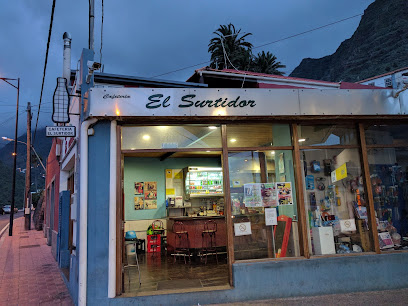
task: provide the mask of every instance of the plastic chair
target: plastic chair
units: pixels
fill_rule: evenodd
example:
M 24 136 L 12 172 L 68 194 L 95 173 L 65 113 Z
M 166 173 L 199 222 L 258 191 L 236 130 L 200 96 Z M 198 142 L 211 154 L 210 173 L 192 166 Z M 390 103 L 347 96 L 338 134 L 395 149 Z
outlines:
M 139 263 L 138 259 L 137 246 L 137 245 L 139 241 L 136 235 L 136 232 L 134 231 L 127 231 L 125 235 L 125 241 L 128 241 L 133 243 L 135 252 L 136 265 L 134 265 L 129 264 L 128 256 L 129 256 L 125 248 L 127 263 L 128 264 L 124 265 L 124 268 L 128 268 L 128 273 L 129 287 L 130 285 L 130 267 L 134 267 L 137 266 L 138 270 L 139 278 L 139 286 L 141 286 L 141 275 Z M 126 243 L 125 246 L 126 248 Z

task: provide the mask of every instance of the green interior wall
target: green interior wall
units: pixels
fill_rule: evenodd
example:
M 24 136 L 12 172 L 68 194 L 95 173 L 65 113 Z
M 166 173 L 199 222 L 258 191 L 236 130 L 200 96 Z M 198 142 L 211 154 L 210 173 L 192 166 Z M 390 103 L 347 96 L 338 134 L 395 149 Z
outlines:
M 166 217 L 165 192 L 165 169 L 180 169 L 191 166 L 221 167 L 221 156 L 218 158 L 169 158 L 162 161 L 158 158 L 149 158 L 125 157 L 124 162 L 124 188 L 125 210 L 125 221 L 137 220 L 157 219 Z M 157 209 L 141 210 L 134 210 L 134 182 L 147 182 L 149 181 L 153 181 L 157 182 Z

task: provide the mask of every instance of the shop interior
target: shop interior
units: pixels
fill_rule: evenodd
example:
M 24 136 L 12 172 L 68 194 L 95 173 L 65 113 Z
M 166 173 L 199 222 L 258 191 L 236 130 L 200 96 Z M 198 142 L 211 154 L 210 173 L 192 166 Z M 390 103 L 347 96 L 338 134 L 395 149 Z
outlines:
M 226 227 L 225 223 L 223 182 L 220 151 L 191 151 L 187 152 L 171 152 L 137 153 L 124 157 L 124 200 L 125 238 L 123 286 L 125 296 L 142 295 L 147 292 L 151 294 L 163 292 L 182 292 L 202 290 L 212 290 L 229 288 L 229 284 L 226 245 Z

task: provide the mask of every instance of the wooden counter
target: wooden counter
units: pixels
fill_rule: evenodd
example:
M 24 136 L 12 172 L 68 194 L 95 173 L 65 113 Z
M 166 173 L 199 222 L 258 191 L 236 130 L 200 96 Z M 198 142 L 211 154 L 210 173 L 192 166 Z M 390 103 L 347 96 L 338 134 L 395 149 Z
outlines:
M 216 222 L 217 226 L 216 239 L 216 247 L 226 247 L 226 229 L 225 216 L 204 216 L 190 217 L 184 216 L 182 217 L 169 217 L 167 224 L 167 248 L 168 252 L 173 252 L 175 244 L 175 235 L 172 230 L 173 224 L 177 221 L 182 222 L 186 231 L 188 231 L 189 242 L 190 248 L 194 249 L 198 249 L 202 248 L 202 233 L 204 229 L 204 225 L 208 220 L 212 220 Z

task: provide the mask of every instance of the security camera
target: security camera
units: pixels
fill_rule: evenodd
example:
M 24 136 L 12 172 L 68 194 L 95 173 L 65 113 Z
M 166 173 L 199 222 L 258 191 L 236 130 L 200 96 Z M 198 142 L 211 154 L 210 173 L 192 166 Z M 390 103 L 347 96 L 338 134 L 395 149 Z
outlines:
M 86 79 L 86 83 L 90 83 L 92 76 L 95 70 L 99 70 L 101 68 L 101 64 L 97 62 L 92 61 L 88 61 L 87 63 L 88 69 L 89 70 Z
M 101 67 L 101 63 L 96 62 L 92 61 L 88 61 L 87 64 L 88 67 L 91 71 L 91 69 L 94 70 L 99 70 Z

